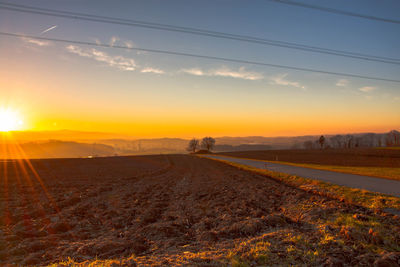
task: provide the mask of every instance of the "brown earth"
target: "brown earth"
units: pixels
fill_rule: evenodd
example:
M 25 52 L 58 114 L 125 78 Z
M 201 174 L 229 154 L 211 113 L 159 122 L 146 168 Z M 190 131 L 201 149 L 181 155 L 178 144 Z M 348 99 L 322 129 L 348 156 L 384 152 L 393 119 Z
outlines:
M 273 161 L 279 161 L 297 163 L 318 164 L 325 165 L 371 167 L 400 167 L 400 150 L 365 148 L 360 148 L 358 149 L 327 149 L 321 150 L 317 149 L 313 150 L 274 150 L 252 151 L 228 152 L 216 153 L 218 154 L 236 157 L 255 159 Z
M 400 241 L 400 220 L 395 216 L 386 215 L 290 187 L 264 176 L 242 170 L 214 161 L 186 155 L 150 156 L 80 159 L 34 160 L 30 162 L 44 184 L 39 183 L 32 172 L 22 172 L 28 166 L 19 161 L 5 161 L 1 163 L 0 212 L 0 265 L 10 264 L 41 265 L 60 262 L 70 257 L 77 262 L 99 259 L 123 259 L 135 254 L 132 264 L 167 265 L 191 264 L 205 266 L 212 266 L 243 261 L 251 265 L 264 264 L 286 264 L 324 266 L 335 266 L 365 264 L 369 265 L 376 261 L 397 260 Z M 342 225 L 340 219 L 346 214 L 354 223 Z M 357 226 L 366 224 L 366 229 Z

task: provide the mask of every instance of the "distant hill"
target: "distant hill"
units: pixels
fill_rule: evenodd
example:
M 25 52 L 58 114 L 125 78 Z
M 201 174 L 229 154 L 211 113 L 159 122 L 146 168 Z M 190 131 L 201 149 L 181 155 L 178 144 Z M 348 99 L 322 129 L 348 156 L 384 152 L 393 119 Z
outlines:
M 115 149 L 111 146 L 106 145 L 102 144 L 90 144 L 74 142 L 64 141 L 54 141 L 34 142 L 30 142 L 21 144 L 18 146 L 22 149 L 19 149 L 12 145 L 10 145 L 8 150 L 5 149 L 5 144 L 0 144 L 0 158 L 25 158 L 23 157 L 32 158 L 75 158 L 95 156 L 113 156 L 115 153 Z M 23 153 L 19 152 L 23 150 Z
M 48 131 L 36 132 L 32 131 L 24 132 L 13 132 L 11 133 L 25 152 L 27 157 L 34 158 L 82 157 L 95 156 L 130 155 L 151 154 L 176 153 L 187 153 L 186 149 L 189 139 L 173 138 L 139 139 L 135 139 L 130 136 L 110 133 L 92 132 L 85 132 L 65 130 L 60 131 Z M 304 142 L 310 142 L 313 148 L 318 148 L 316 141 L 320 135 L 308 135 L 306 136 L 282 137 L 264 137 L 260 136 L 238 137 L 215 137 L 216 141 L 215 152 L 243 151 L 260 150 L 304 148 Z M 400 133 L 394 130 L 389 133 L 361 133 L 349 135 L 325 135 L 326 139 L 326 145 L 332 147 L 345 148 L 345 145 L 349 146 L 359 144 L 364 147 L 367 146 L 385 146 L 389 135 L 392 140 L 391 143 L 395 144 L 399 142 Z M 8 157 L 4 153 L 4 146 L 0 152 L 0 158 Z M 0 147 L 5 145 L 0 143 Z
M 172 153 L 186 153 L 186 147 L 189 141 L 185 139 L 173 138 L 159 138 L 157 139 L 139 139 L 135 140 L 117 139 L 110 139 L 100 140 L 97 142 L 108 145 L 115 147 L 116 153 L 123 155 L 130 154 L 149 154 Z
M 245 151 L 264 150 L 271 150 L 273 146 L 269 145 L 265 145 L 249 144 L 243 144 L 241 145 L 236 145 L 238 146 L 230 145 L 215 145 L 215 146 L 214 150 L 217 152 L 226 152 Z
M 91 132 L 68 130 L 57 130 L 55 131 L 14 131 L 10 132 L 14 138 L 20 142 L 25 142 L 51 140 L 74 141 L 91 141 L 95 140 L 116 138 L 125 139 L 134 139 L 128 135 L 110 133 L 98 132 Z
M 260 136 L 238 137 L 222 137 L 216 138 L 216 144 L 220 144 L 236 146 L 245 144 L 248 145 L 266 145 L 271 147 L 268 149 L 287 149 L 299 143 L 302 143 L 309 140 L 313 140 L 319 137 L 319 135 L 312 136 L 308 135 L 306 136 L 282 137 L 264 137 Z

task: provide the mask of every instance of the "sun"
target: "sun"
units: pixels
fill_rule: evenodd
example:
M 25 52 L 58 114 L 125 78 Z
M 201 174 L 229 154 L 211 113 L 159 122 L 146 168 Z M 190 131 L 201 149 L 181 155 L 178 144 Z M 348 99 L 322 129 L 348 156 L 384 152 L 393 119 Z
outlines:
M 18 112 L 8 109 L 0 109 L 0 131 L 2 132 L 6 132 L 16 130 L 20 129 L 19 128 L 23 123 L 19 116 Z

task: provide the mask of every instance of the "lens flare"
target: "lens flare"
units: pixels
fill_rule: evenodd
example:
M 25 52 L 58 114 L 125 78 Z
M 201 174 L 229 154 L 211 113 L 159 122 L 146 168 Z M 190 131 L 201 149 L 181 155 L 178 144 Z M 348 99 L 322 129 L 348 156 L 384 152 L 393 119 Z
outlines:
M 23 123 L 19 116 L 18 112 L 8 109 L 0 109 L 0 131 L 2 132 L 6 132 L 16 130 L 20 129 L 19 128 Z

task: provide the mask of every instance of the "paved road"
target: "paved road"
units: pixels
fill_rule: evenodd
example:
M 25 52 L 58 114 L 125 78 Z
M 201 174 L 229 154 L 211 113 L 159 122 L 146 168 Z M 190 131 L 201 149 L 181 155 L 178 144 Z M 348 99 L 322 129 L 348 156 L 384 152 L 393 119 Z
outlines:
M 220 159 L 253 167 L 294 175 L 319 180 L 349 187 L 363 189 L 395 196 L 400 197 L 400 181 L 391 180 L 365 176 L 327 171 L 294 166 L 282 164 L 265 162 L 263 161 L 228 157 L 213 155 L 205 155 L 206 157 Z

